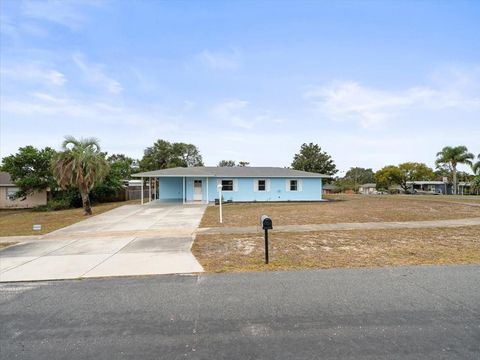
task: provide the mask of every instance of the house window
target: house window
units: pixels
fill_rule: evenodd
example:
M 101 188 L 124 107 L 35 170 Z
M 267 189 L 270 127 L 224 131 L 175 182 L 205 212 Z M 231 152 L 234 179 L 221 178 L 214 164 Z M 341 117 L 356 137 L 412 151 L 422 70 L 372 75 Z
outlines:
M 19 188 L 15 187 L 7 187 L 6 192 L 6 199 L 9 200 L 13 200 L 15 195 L 19 190 Z
M 222 183 L 222 191 L 233 191 L 233 180 L 222 180 L 221 185 Z
M 298 181 L 296 180 L 290 180 L 290 185 L 289 183 L 290 189 L 290 191 L 297 191 L 298 189 Z
M 266 191 L 266 180 L 258 180 L 258 191 Z

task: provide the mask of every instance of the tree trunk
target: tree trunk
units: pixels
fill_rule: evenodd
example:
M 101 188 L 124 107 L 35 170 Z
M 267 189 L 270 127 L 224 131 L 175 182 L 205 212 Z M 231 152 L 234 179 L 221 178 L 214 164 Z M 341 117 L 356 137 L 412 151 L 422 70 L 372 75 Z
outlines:
M 455 166 L 452 170 L 453 181 L 453 185 L 452 194 L 456 195 L 457 193 L 457 172 Z
M 82 205 L 84 210 L 84 214 L 85 216 L 90 215 L 92 215 L 92 212 L 91 205 L 89 197 L 88 190 L 84 189 L 80 189 L 82 200 Z

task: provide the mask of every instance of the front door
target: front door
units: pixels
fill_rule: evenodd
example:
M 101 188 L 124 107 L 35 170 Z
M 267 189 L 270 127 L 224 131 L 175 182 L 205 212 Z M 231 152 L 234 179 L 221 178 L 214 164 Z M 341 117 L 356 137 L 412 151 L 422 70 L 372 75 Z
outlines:
M 202 199 L 202 180 L 194 180 L 194 185 L 193 200 L 196 201 L 201 201 Z

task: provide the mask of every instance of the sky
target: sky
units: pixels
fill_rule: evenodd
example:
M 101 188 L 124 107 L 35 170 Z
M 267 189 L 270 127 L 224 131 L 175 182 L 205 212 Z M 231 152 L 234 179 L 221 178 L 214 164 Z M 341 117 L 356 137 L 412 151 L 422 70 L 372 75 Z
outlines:
M 195 144 L 200 150 L 206 165 L 215 165 L 222 159 L 249 161 L 251 166 L 289 166 L 302 143 L 316 143 L 332 156 L 341 173 L 353 166 L 372 168 L 409 161 L 423 162 L 433 167 L 436 153 L 446 146 L 466 145 L 472 153 L 480 154 L 480 1 L 240 1 L 71 0 L 57 1 L 1 0 L 0 85 L 0 158 L 15 153 L 19 147 L 29 145 L 58 148 L 65 135 L 99 138 L 103 151 L 141 158 L 144 149 L 158 139 Z

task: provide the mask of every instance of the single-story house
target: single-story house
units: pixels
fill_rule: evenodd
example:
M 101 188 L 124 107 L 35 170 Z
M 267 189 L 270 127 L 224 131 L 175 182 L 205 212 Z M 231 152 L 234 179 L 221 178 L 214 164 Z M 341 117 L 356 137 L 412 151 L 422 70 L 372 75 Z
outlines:
M 28 196 L 24 199 L 14 199 L 13 197 L 18 190 L 18 189 L 11 179 L 10 174 L 6 172 L 0 172 L 0 209 L 17 208 L 30 208 L 38 206 L 47 204 L 47 193 L 45 190 L 36 192 Z
M 327 184 L 323 185 L 323 194 L 334 194 L 336 191 L 337 187 L 335 185 L 331 184 Z
M 417 192 L 419 191 L 424 192 L 428 192 L 436 194 L 452 194 L 452 186 L 442 181 L 407 181 L 407 186 L 410 192 Z
M 219 196 L 216 186 L 221 185 L 223 201 L 241 202 L 298 201 L 322 201 L 322 179 L 330 176 L 321 174 L 276 167 L 178 167 L 134 174 L 133 177 L 147 178 L 151 184 L 149 195 L 150 199 L 168 202 L 201 202 L 206 203 L 215 201 Z
M 377 192 L 375 183 L 367 183 L 359 186 L 358 192 L 365 195 L 376 194 Z

